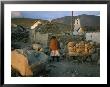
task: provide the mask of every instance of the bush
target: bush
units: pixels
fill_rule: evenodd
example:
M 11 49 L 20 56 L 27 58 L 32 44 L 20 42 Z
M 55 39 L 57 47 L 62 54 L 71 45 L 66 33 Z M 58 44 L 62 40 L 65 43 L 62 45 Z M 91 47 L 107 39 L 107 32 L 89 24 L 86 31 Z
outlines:
M 28 42 L 29 38 L 29 31 L 25 28 L 19 25 L 14 29 L 12 29 L 11 36 L 12 43 L 13 42 Z

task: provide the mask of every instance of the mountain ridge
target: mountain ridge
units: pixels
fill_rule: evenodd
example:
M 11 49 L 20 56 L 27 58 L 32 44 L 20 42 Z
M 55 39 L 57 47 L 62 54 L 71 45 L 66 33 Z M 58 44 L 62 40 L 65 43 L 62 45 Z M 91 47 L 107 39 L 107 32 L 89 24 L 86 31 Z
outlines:
M 79 18 L 81 23 L 81 27 L 85 29 L 87 31 L 92 31 L 90 30 L 95 31 L 97 30 L 100 31 L 100 17 L 98 16 L 90 15 L 82 14 L 84 15 L 75 16 L 72 18 L 71 16 L 66 16 L 59 18 L 53 19 L 51 22 L 47 20 L 39 19 L 24 18 L 12 18 L 11 22 L 12 24 L 21 25 L 21 26 L 30 28 L 35 22 L 36 21 L 40 20 L 42 23 L 41 27 L 40 25 L 38 30 L 36 27 L 36 31 L 39 31 L 45 33 L 50 33 L 55 32 L 53 33 L 57 32 L 55 33 L 64 32 L 68 32 L 74 29 L 71 29 L 71 25 L 72 21 L 73 18 L 73 25 L 74 28 L 75 19 Z

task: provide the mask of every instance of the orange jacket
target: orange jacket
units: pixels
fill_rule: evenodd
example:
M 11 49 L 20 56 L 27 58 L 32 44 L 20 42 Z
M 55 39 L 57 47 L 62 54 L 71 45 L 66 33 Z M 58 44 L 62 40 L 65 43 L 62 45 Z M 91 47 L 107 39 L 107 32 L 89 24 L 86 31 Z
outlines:
M 50 44 L 50 46 L 49 46 L 51 50 L 58 50 L 58 43 L 57 39 L 51 39 Z

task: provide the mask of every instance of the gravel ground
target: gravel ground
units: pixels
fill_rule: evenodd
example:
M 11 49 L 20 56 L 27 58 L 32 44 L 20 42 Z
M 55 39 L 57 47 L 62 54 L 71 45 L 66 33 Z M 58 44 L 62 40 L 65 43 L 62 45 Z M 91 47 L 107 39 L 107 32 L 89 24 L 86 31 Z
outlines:
M 76 60 L 66 60 L 66 58 L 61 58 L 59 62 L 55 61 L 51 61 L 51 62 L 49 61 L 46 65 L 45 69 L 42 70 L 42 71 L 32 77 L 100 77 L 100 64 L 94 63 L 95 62 L 90 62 L 90 60 L 87 61 L 83 63 L 80 63 Z M 94 54 L 92 57 L 94 58 L 91 58 L 95 61 L 97 60 L 94 60 L 98 58 L 97 55 Z M 17 73 L 13 72 L 12 73 L 11 72 L 12 76 L 20 76 L 18 75 L 14 75 Z
M 43 70 L 36 74 L 35 73 L 33 77 L 100 77 L 100 65 L 93 62 L 88 61 L 90 62 L 79 63 L 77 60 L 70 60 L 72 61 L 68 60 L 60 60 L 59 62 L 55 61 L 48 62 Z M 18 75 L 14 75 L 17 73 L 12 72 L 12 76 L 20 76 Z
M 44 70 L 42 74 L 42 72 L 37 76 L 46 77 L 100 77 L 100 65 L 93 63 L 88 62 L 84 63 L 78 63 L 76 60 L 76 63 L 73 59 L 73 61 L 68 61 L 62 60 L 59 62 L 53 61 L 48 63 L 46 66 L 45 72 Z

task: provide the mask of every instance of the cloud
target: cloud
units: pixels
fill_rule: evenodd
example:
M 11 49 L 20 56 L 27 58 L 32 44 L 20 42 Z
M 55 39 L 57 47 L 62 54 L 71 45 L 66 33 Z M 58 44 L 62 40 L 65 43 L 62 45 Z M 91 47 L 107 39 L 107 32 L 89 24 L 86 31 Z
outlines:
M 73 15 L 75 16 L 84 14 L 89 15 L 97 15 L 95 16 L 99 15 L 100 17 L 100 11 L 73 11 Z
M 20 11 L 12 11 L 11 14 L 12 19 L 13 18 L 17 17 L 15 18 L 22 17 L 22 15 Z

